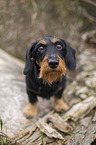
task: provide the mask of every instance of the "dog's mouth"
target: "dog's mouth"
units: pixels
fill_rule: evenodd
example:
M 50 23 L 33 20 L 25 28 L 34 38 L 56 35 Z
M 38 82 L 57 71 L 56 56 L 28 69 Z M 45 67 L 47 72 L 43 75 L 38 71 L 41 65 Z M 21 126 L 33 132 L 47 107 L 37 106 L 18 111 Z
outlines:
M 50 73 L 54 73 L 54 74 L 58 72 L 54 70 L 47 72 Z
M 62 76 L 65 75 L 61 73 L 63 72 L 55 70 L 51 70 L 46 72 L 42 75 L 44 76 L 42 77 L 44 82 L 50 84 L 54 83 L 52 82 L 57 82 L 59 79 L 62 80 Z
M 55 69 L 51 69 L 47 72 L 61 72 Z
M 66 74 L 62 71 L 56 70 L 55 69 L 53 70 L 49 69 L 51 70 L 45 71 L 42 73 L 44 74 L 40 73 L 40 78 L 43 78 L 43 82 L 50 84 L 54 83 L 52 82 L 57 82 L 58 80 L 62 80 L 62 76 Z
M 47 74 L 49 73 L 56 74 L 56 73 L 61 74 L 62 72 L 63 71 L 55 70 L 56 69 L 48 71 L 44 72 Z

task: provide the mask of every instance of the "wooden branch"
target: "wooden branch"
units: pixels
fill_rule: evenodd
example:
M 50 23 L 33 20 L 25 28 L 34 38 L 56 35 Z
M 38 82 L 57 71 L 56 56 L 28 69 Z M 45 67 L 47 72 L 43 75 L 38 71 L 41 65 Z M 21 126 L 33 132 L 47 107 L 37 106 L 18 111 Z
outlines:
M 65 133 L 70 134 L 73 129 L 70 125 L 71 124 L 67 123 L 68 119 L 73 119 L 71 120 L 78 121 L 80 119 L 93 109 L 96 105 L 96 97 L 92 96 L 83 101 L 75 105 L 67 112 L 61 117 L 56 113 L 55 112 L 55 115 L 53 111 L 47 114 L 44 118 L 40 119 L 36 122 L 36 126 L 40 129 L 41 132 L 45 133 L 48 137 L 53 138 L 51 137 L 62 139 L 64 139 L 62 135 L 57 131 L 55 130 L 57 129 Z M 49 120 L 50 120 L 52 124 L 56 129 L 52 129 L 54 128 L 51 126 L 47 123 L 45 123 Z
M 90 0 L 80 0 L 86 2 L 96 7 L 96 3 Z
M 88 19 L 92 21 L 96 21 L 95 19 L 96 18 L 92 16 L 87 13 L 86 9 L 84 9 L 83 12 L 84 12 L 84 16 L 88 18 Z
M 65 122 L 63 118 L 62 120 L 62 116 L 61 118 L 56 112 L 54 115 L 50 115 L 49 118 L 49 119 L 52 123 L 54 127 L 55 127 L 59 130 L 65 133 L 68 133 L 68 135 L 70 131 L 71 133 L 72 128 L 66 121 Z
M 83 15 L 92 22 L 95 21 L 96 21 L 96 18 L 92 16 L 87 13 L 86 9 L 83 9 Z
M 63 136 L 50 126 L 46 123 L 42 120 L 44 119 L 39 119 L 36 123 L 37 127 L 44 133 L 48 136 L 48 137 L 53 138 L 63 139 L 64 140 Z
M 76 121 L 81 118 L 81 117 L 86 115 L 91 109 L 92 111 L 92 108 L 96 107 L 96 97 L 92 96 L 83 101 L 75 105 L 67 112 L 63 115 L 63 119 L 68 120 L 70 118 L 71 118 L 75 121 Z

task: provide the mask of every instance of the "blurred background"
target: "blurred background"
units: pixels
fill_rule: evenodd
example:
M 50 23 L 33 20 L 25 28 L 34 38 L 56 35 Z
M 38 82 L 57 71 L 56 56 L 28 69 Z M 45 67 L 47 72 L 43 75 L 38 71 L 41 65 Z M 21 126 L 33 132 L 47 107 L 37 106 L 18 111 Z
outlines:
M 0 0 L 0 48 L 1 48 L 5 50 L 9 53 L 23 60 L 25 59 L 25 53 L 28 47 L 30 47 L 31 43 L 40 38 L 48 36 L 54 36 L 58 37 L 63 38 L 74 48 L 78 50 L 82 42 L 82 39 L 86 39 L 86 42 L 91 44 L 92 45 L 96 44 L 96 1 L 94 0 Z M 83 36 L 83 35 L 86 31 L 89 35 L 88 39 Z M 92 33 L 90 37 L 90 32 Z

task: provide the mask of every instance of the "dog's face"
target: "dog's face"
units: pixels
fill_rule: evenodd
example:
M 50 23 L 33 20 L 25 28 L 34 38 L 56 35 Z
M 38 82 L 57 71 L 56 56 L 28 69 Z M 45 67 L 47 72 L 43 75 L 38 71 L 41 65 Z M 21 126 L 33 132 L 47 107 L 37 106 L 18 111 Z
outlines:
M 43 78 L 43 80 L 47 83 L 51 84 L 51 83 L 60 79 L 61 77 L 62 79 L 62 75 L 65 75 L 66 71 L 66 67 L 70 70 L 74 70 L 76 66 L 75 54 L 75 50 L 66 44 L 66 42 L 62 39 L 57 38 L 53 37 L 47 37 L 42 39 L 38 41 L 37 41 L 32 44 L 31 48 L 28 49 L 26 57 L 26 64 L 24 72 L 24 74 L 27 74 L 30 69 L 30 65 L 32 67 L 32 59 L 34 59 L 34 65 L 35 65 L 39 66 L 40 70 L 39 74 L 39 78 Z M 31 72 L 32 70 L 31 68 Z

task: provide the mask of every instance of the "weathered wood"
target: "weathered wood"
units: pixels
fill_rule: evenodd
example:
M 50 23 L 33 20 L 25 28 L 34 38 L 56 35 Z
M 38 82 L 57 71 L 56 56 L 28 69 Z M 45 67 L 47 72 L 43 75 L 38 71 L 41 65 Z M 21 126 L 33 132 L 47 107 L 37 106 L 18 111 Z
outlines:
M 43 116 L 51 110 L 52 110 L 53 103 L 53 97 L 50 101 L 44 100 L 42 102 L 42 98 L 39 98 L 38 105 L 38 114 L 36 117 L 29 120 L 25 118 L 25 117 L 23 114 L 24 108 L 26 107 L 27 103 L 27 97 L 25 83 L 25 76 L 23 75 L 24 63 L 25 62 L 20 61 L 20 60 L 13 57 L 1 49 L 0 50 L 0 119 L 2 119 L 3 123 L 3 132 L 6 133 L 6 126 L 7 128 L 7 135 L 13 138 L 18 134 L 21 133 L 22 130 L 25 130 L 24 133 L 26 133 L 26 129 L 26 128 L 30 130 L 30 128 L 34 125 L 35 121 L 37 121 L 39 117 Z
M 31 136 L 32 136 L 36 129 L 36 125 L 33 125 L 31 129 L 25 132 L 26 131 L 20 132 L 19 138 L 18 136 L 16 137 L 15 135 L 15 138 L 13 140 L 17 142 L 17 140 L 20 144 L 21 143 L 23 142 Z
M 49 116 L 48 118 L 52 123 L 54 127 L 55 127 L 59 130 L 65 133 L 70 133 L 72 129 L 73 128 L 69 125 L 71 124 L 69 124 L 65 121 L 63 121 L 65 120 L 56 113 L 54 114 Z
M 46 116 L 46 121 L 50 120 L 52 124 L 55 128 L 55 133 L 54 134 L 54 130 L 52 126 L 49 125 L 51 124 L 46 123 L 44 119 L 43 118 L 38 120 L 36 123 L 36 124 L 43 133 L 52 138 L 53 137 L 61 139 L 64 139 L 59 136 L 58 138 L 58 132 L 56 130 L 57 129 L 65 133 L 70 134 L 72 129 L 73 129 L 70 124 L 71 123 L 67 123 L 68 120 L 71 119 L 75 121 L 76 122 L 81 119 L 80 124 L 74 131 L 72 136 L 74 136 L 74 134 L 77 134 L 76 138 L 77 137 L 76 141 L 74 143 L 79 141 L 83 138 L 82 137 L 85 137 L 84 133 L 83 135 L 83 132 L 81 137 L 80 134 L 78 133 L 82 130 L 80 128 L 84 127 L 82 126 L 88 127 L 91 122 L 92 117 L 87 117 L 83 119 L 82 118 L 87 115 L 88 115 L 89 112 L 95 107 L 96 107 L 96 97 L 92 96 L 83 101 L 75 105 L 67 112 L 61 117 L 57 114 L 53 112 L 52 112 L 53 114 L 48 113 Z M 95 131 L 96 128 L 92 126 L 93 127 L 89 129 L 93 130 L 94 128 L 94 131 L 91 133 L 95 133 L 96 130 Z M 69 138 L 65 137 L 66 143 L 67 145 Z M 85 132 L 88 132 L 89 128 L 88 129 L 83 128 L 82 132 L 83 130 L 85 129 Z M 90 143 L 92 140 L 92 135 L 90 138 Z M 95 134 L 93 135 L 93 139 L 95 138 Z M 70 141 L 71 139 L 75 139 L 73 137 L 71 138 L 70 136 Z M 95 119 L 92 120 L 95 120 L 96 118 L 94 117 Z M 79 136 L 80 136 L 80 138 L 78 138 Z M 95 123 L 94 126 L 96 125 Z M 79 128 L 79 132 L 78 131 Z M 87 137 L 86 138 L 87 140 Z M 64 143 L 64 140 L 63 141 Z
M 71 118 L 75 121 L 76 121 L 82 117 L 83 116 L 84 116 L 91 110 L 95 107 L 96 107 L 96 97 L 92 96 L 83 101 L 75 105 L 67 112 L 62 116 L 64 118 L 62 119 L 69 120 L 67 119 Z
M 23 95 L 27 95 L 23 89 L 24 85 L 23 78 L 21 73 L 23 69 L 22 64 L 20 66 L 18 61 L 14 60 L 8 55 L 5 53 L 1 51 L 0 58 L 0 75 L 3 76 L 3 80 L 1 76 L 0 79 L 0 93 L 1 97 L 0 104 L 0 115 L 2 120 L 4 120 L 3 130 L 5 133 L 4 129 L 4 125 L 8 126 L 8 132 L 11 127 L 10 133 L 9 131 L 8 134 L 9 137 L 8 140 L 12 144 L 21 144 L 19 145 L 26 144 L 30 145 L 33 144 L 42 144 L 42 132 L 43 134 L 43 138 L 44 144 L 60 144 L 73 145 L 77 144 L 84 145 L 89 145 L 95 140 L 96 136 L 96 51 L 92 50 L 85 50 L 79 55 L 78 60 L 78 68 L 79 72 L 73 82 L 69 85 L 68 85 L 64 94 L 64 99 L 69 106 L 71 108 L 66 113 L 58 114 L 53 111 L 49 111 L 52 110 L 53 99 L 49 101 L 42 100 L 39 100 L 39 112 L 37 117 L 30 120 L 27 120 L 23 115 L 23 108 L 24 108 L 27 101 L 23 100 L 24 99 Z M 17 103 L 14 109 L 13 105 L 8 105 L 12 107 L 7 108 L 6 99 L 9 104 L 13 99 L 16 104 L 17 101 Z M 10 93 L 6 92 L 6 88 L 10 88 Z M 8 115 L 8 112 L 12 110 L 13 111 L 11 115 L 11 117 L 9 113 Z M 6 114 L 2 113 L 2 109 L 4 113 L 4 109 L 6 110 Z M 18 74 L 18 78 L 19 82 L 20 80 L 22 81 L 18 83 L 17 78 Z M 2 74 L 3 70 L 4 72 L 4 77 Z M 11 134 L 14 134 L 13 139 Z M 11 62 L 12 60 L 12 66 L 10 66 Z M 1 106 L 4 104 L 5 108 Z M 21 95 L 18 97 L 19 92 Z M 8 121 L 8 116 L 10 116 L 9 120 Z M 19 67 L 19 73 L 18 70 L 18 65 Z M 7 95 L 9 96 L 4 98 L 4 96 L 8 96 Z M 14 79 L 15 81 L 17 83 L 14 83 Z M 41 119 L 37 120 L 39 119 L 41 115 Z M 5 136 L 4 136 L 5 139 L 7 137 Z M 12 95 L 11 99 L 10 95 Z M 20 112 L 20 108 L 21 106 L 21 110 Z M 13 66 L 14 64 L 15 68 Z M 11 76 L 12 73 L 12 78 Z M 5 81 L 4 79 L 5 76 Z M 14 92 L 17 91 L 16 93 Z M 14 98 L 13 96 L 14 93 Z M 7 112 L 7 116 L 6 115 Z M 3 133 L 2 136 L 3 137 Z
M 73 133 L 74 134 L 70 134 L 72 135 L 67 137 L 66 138 L 65 144 L 68 145 L 76 145 L 74 144 L 78 145 L 76 144 L 85 145 L 89 145 L 93 142 L 96 137 L 96 124 L 94 125 L 95 124 L 91 124 L 91 126 L 90 124 L 86 130 L 86 127 L 80 125 L 76 127 L 76 128 Z
M 91 121 L 96 122 L 96 111 L 93 117 L 93 120 Z
M 42 120 L 44 119 L 39 119 L 36 123 L 36 124 L 40 130 L 44 133 L 49 137 L 52 138 L 52 137 L 62 139 L 64 139 L 62 135 L 60 134 L 54 129 L 46 123 Z

